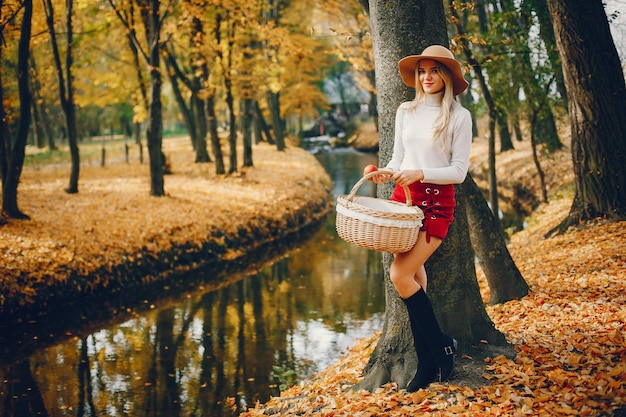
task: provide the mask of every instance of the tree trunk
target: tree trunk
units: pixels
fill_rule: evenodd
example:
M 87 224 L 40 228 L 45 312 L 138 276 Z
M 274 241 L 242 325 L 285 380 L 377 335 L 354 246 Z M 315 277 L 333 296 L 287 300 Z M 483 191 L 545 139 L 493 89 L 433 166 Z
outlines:
M 7 114 L 5 110 L 4 102 L 3 71 L 0 71 L 0 178 L 4 186 L 7 176 L 8 167 L 11 157 L 12 145 L 11 134 L 9 130 Z M 2 59 L 4 49 L 0 45 L 0 59 Z
M 576 189 L 574 200 L 568 217 L 558 227 L 558 231 L 565 231 L 569 226 L 599 217 L 611 219 L 621 219 L 626 213 L 626 105 L 626 90 L 623 72 L 601 0 L 549 0 L 548 4 L 556 37 L 559 54 L 564 65 L 563 70 L 567 91 L 571 124 L 572 141 L 571 145 Z
M 226 96 L 226 100 L 229 111 L 229 166 L 228 173 L 231 174 L 237 172 L 237 124 L 234 108 L 234 99 L 232 95 L 232 90 L 228 81 Z
M 280 92 L 268 90 L 266 94 L 266 99 L 269 112 L 271 116 L 271 123 L 273 130 L 276 146 L 278 151 L 282 151 L 285 149 L 285 145 L 283 125 L 283 121 L 280 115 L 280 102 L 279 100 Z M 276 26 L 280 26 L 279 20 L 280 16 L 281 1 L 277 0 L 268 0 L 268 6 L 264 13 L 266 20 L 269 22 L 273 21 Z M 271 48 L 275 49 L 278 47 L 272 46 Z
M 495 149 L 495 127 L 497 118 L 498 110 L 489 89 L 488 84 L 482 71 L 482 66 L 473 55 L 465 37 L 465 31 L 454 5 L 453 0 L 449 0 L 449 10 L 458 33 L 462 36 L 460 43 L 469 64 L 473 69 L 480 86 L 486 105 L 487 103 L 489 118 L 489 162 L 488 167 L 489 189 L 489 199 L 492 211 L 497 219 L 499 213 L 496 171 L 495 164 L 496 164 Z
M 33 130 L 37 132 L 38 138 L 36 142 L 37 147 L 42 148 L 46 146 L 51 150 L 56 150 L 56 146 L 54 140 L 51 128 L 52 124 L 47 116 L 46 107 L 44 99 L 41 95 L 41 86 L 35 60 L 32 56 L 29 60 L 31 88 L 33 103 L 33 111 L 32 115 L 33 119 Z
M 164 196 L 164 164 L 162 148 L 162 104 L 161 99 L 162 77 L 160 69 L 160 0 L 150 0 L 148 22 L 144 21 L 149 41 L 149 62 L 150 84 L 150 100 L 147 133 L 147 142 L 149 155 L 151 187 L 150 191 L 150 195 L 155 196 Z
M 469 174 L 462 185 L 467 211 L 469 230 L 472 246 L 475 251 L 480 265 L 486 277 L 490 290 L 490 298 L 489 303 L 493 305 L 521 298 L 527 295 L 529 291 L 529 287 L 516 266 L 507 248 L 504 234 L 500 222 L 491 212 L 481 191 Z
M 283 128 L 283 123 L 280 114 L 279 93 L 274 93 L 268 90 L 267 94 L 267 98 L 268 106 L 271 116 L 272 125 L 275 139 L 276 140 L 277 150 L 282 151 L 285 149 L 285 144 Z
M 252 146 L 252 124 L 254 116 L 253 117 L 252 111 L 253 101 L 249 98 L 244 98 L 241 102 L 241 122 L 243 142 L 243 167 L 253 167 Z
M 215 172 L 217 175 L 221 175 L 225 173 L 225 169 L 222 150 L 217 128 L 217 117 L 215 113 L 214 96 L 212 95 L 205 100 L 205 111 L 211 143 L 213 155 L 215 160 Z
M 204 100 L 198 98 L 197 94 L 193 94 L 190 100 L 192 103 L 192 113 L 195 118 L 195 122 L 197 134 L 196 143 L 196 154 L 195 163 L 208 163 L 212 162 L 207 149 L 207 139 L 208 130 L 205 116 L 206 112 L 204 108 L 205 104 Z
M 69 184 L 65 191 L 68 193 L 77 193 L 80 167 L 80 160 L 76 127 L 76 110 L 73 98 L 73 83 L 72 66 L 73 62 L 72 49 L 73 37 L 72 18 L 73 0 L 66 1 L 66 21 L 67 43 L 66 48 L 65 71 L 61 62 L 59 49 L 54 22 L 54 12 L 51 0 L 47 0 L 43 3 L 46 16 L 46 20 L 54 59 L 58 82 L 61 107 L 63 111 L 65 120 L 65 125 L 71 157 L 71 168 Z
M 268 126 L 266 122 L 260 107 L 258 101 L 254 101 L 254 113 L 257 124 L 269 144 L 276 144 L 272 136 Z
M 379 103 L 380 165 L 384 166 L 389 160 L 393 151 L 395 112 L 401 102 L 413 98 L 414 93 L 403 86 L 398 71 L 397 62 L 404 56 L 418 53 L 431 44 L 448 45 L 443 4 L 438 0 L 397 2 L 390 5 L 386 0 L 374 0 L 365 5 L 365 10 L 369 10 L 375 57 L 377 98 Z M 460 352 L 467 352 L 482 339 L 494 344 L 506 344 L 504 336 L 496 330 L 486 313 L 475 277 L 474 258 L 469 239 L 462 188 L 456 186 L 458 203 L 449 235 L 426 266 L 429 277 L 429 295 L 443 331 L 460 340 Z M 389 279 L 389 269 L 392 259 L 391 254 L 385 254 L 384 259 L 386 298 L 386 310 L 385 321 L 381 337 L 365 369 L 364 379 L 358 384 L 357 388 L 372 390 L 388 382 L 395 382 L 403 388 L 416 370 L 416 358 L 407 310 Z M 378 188 L 378 197 L 388 199 L 393 185 L 388 183 Z
M 198 152 L 198 131 L 195 118 L 192 111 L 192 106 L 187 104 L 181 90 L 179 83 L 179 79 L 177 75 L 177 66 L 176 59 L 170 51 L 165 52 L 165 62 L 167 70 L 168 79 L 169 79 L 173 94 L 177 104 L 187 131 L 190 136 L 190 138 L 194 151 Z M 192 91 L 192 98 L 194 94 Z
M 28 82 L 28 63 L 30 55 L 30 46 L 32 18 L 32 0 L 24 0 L 23 7 L 24 11 L 23 18 L 20 30 L 20 38 L 18 48 L 18 63 L 17 72 L 18 88 L 20 103 L 20 117 L 15 140 L 12 147 L 10 147 L 10 156 L 7 167 L 6 175 L 3 179 L 2 198 L 2 207 L 3 213 L 10 217 L 20 219 L 26 219 L 30 218 L 19 210 L 17 202 L 17 191 L 25 155 L 25 149 L 30 123 L 30 103 L 32 99 L 30 93 Z
M 212 161 L 208 153 L 206 140 L 208 131 L 205 106 L 205 101 L 197 95 L 202 90 L 204 81 L 208 84 L 208 70 L 206 57 L 199 51 L 205 37 L 203 22 L 197 16 L 193 16 L 191 22 L 192 34 L 190 42 L 190 46 L 191 50 L 195 51 L 191 62 L 192 71 L 189 82 L 189 86 L 192 93 L 190 100 L 190 106 L 194 117 L 196 132 L 196 141 L 195 143 L 196 157 L 195 163 L 207 163 Z
M 497 114 L 497 120 L 500 142 L 500 152 L 503 152 L 514 149 L 508 125 L 508 118 L 505 112 L 499 111 Z

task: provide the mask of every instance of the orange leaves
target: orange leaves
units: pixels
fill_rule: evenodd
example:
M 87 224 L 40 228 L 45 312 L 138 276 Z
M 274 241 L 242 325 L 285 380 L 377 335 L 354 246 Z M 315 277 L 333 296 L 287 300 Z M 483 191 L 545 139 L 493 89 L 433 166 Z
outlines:
M 24 168 L 20 188 L 20 208 L 31 216 L 31 221 L 10 221 L 0 228 L 0 313 L 7 303 L 30 304 L 45 296 L 46 287 L 65 282 L 71 272 L 83 276 L 80 283 L 70 282 L 66 291 L 92 291 L 110 285 L 105 271 L 110 272 L 121 265 L 145 266 L 156 260 L 169 266 L 171 270 L 183 270 L 196 265 L 187 253 L 204 247 L 217 248 L 213 256 L 234 259 L 242 255 L 240 246 L 251 245 L 256 241 L 276 239 L 283 232 L 292 230 L 302 222 L 321 216 L 325 207 L 321 202 L 328 200 L 329 177 L 311 154 L 292 146 L 282 153 L 267 144 L 255 145 L 255 166 L 237 175 L 216 177 L 212 164 L 193 164 L 194 155 L 188 137 L 164 140 L 163 147 L 174 172 L 166 178 L 167 197 L 157 198 L 149 196 L 149 177 L 147 164 L 125 163 L 121 141 L 116 149 L 107 149 L 107 155 L 111 160 L 103 169 L 96 163 L 81 168 L 81 185 L 79 194 L 68 195 L 63 190 L 68 171 L 62 164 L 36 166 L 28 165 Z M 81 153 L 89 157 L 91 148 L 99 151 L 101 142 L 81 145 Z
M 460 366 L 485 366 L 478 374 L 482 373 L 485 382 L 479 387 L 464 386 L 463 375 L 459 375 L 448 384 L 432 384 L 428 389 L 409 394 L 390 383 L 373 393 L 353 392 L 337 381 L 357 383 L 378 336 L 364 340 L 338 363 L 321 373 L 314 381 L 305 383 L 297 388 L 297 395 L 290 390 L 269 403 L 282 403 L 281 415 L 336 416 L 375 416 L 394 417 L 418 415 L 445 416 L 588 416 L 611 415 L 613 411 L 626 406 L 626 265 L 623 254 L 626 250 L 626 228 L 624 223 L 598 224 L 586 229 L 573 230 L 562 236 L 544 239 L 542 235 L 567 214 L 571 202 L 557 200 L 541 208 L 541 215 L 524 231 L 512 236 L 510 244 L 511 254 L 533 290 L 526 298 L 486 308 L 496 326 L 515 344 L 516 358 L 498 356 L 467 365 L 471 358 L 459 357 Z M 271 407 L 260 407 L 241 416 L 270 415 Z M 311 401 L 313 389 L 316 397 L 325 401 Z M 479 275 L 483 292 L 486 281 Z

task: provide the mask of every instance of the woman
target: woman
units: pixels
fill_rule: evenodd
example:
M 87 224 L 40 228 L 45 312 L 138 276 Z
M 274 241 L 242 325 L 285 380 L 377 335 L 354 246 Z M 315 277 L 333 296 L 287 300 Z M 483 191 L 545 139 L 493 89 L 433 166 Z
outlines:
M 408 309 L 419 366 L 414 377 L 408 384 L 407 391 L 413 392 L 426 387 L 433 381 L 448 381 L 453 371 L 457 341 L 441 332 L 431 304 L 426 294 L 427 276 L 424 265 L 427 260 L 441 244 L 453 219 L 455 203 L 453 185 L 463 182 L 467 174 L 472 138 L 472 123 L 469 111 L 456 102 L 454 97 L 466 90 L 468 84 L 464 78 L 460 64 L 449 50 L 443 46 L 433 45 L 425 49 L 422 54 L 405 57 L 399 61 L 400 74 L 405 84 L 416 89 L 416 96 L 414 100 L 400 105 L 396 114 L 394 148 L 392 158 L 386 168 L 395 171 L 391 177 L 396 183 L 391 199 L 405 203 L 404 185 L 409 187 L 413 203 L 422 209 L 425 217 L 415 245 L 409 252 L 395 254 L 394 260 L 390 268 L 390 279 Z M 389 179 L 389 175 L 381 174 L 372 178 L 375 183 L 383 183 Z

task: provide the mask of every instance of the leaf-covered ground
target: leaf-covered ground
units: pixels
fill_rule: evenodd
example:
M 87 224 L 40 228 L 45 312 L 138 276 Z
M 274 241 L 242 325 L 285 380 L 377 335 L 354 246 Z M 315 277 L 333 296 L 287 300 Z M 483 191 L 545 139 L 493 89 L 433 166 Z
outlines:
M 518 267 L 531 287 L 531 293 L 522 299 L 488 307 L 487 311 L 497 328 L 503 332 L 515 349 L 516 357 L 494 356 L 477 365 L 482 367 L 482 383 L 475 386 L 456 384 L 454 379 L 446 384 L 433 384 L 427 389 L 410 394 L 391 383 L 374 392 L 357 391 L 350 388 L 361 379 L 363 370 L 380 334 L 363 340 L 351 349 L 340 361 L 309 381 L 293 387 L 267 402 L 245 412 L 242 417 L 262 416 L 365 416 L 392 417 L 426 415 L 435 416 L 625 416 L 626 409 L 626 222 L 612 223 L 599 222 L 547 239 L 543 236 L 568 214 L 572 198 L 571 191 L 555 192 L 572 180 L 569 151 L 566 149 L 552 156 L 543 156 L 551 195 L 550 203 L 541 205 L 529 219 L 526 229 L 511 236 L 509 249 Z M 517 150 L 499 154 L 500 177 L 538 192 L 536 175 L 529 148 L 516 143 Z M 478 140 L 475 145 L 472 170 L 479 176 L 486 143 Z M 485 304 L 489 298 L 489 291 L 480 268 L 477 272 Z M 466 366 L 473 358 L 459 357 L 459 365 Z
M 124 158 L 122 142 L 106 143 L 107 162 L 101 167 L 99 143 L 81 145 L 82 163 L 78 194 L 64 193 L 69 181 L 69 167 L 66 161 L 33 162 L 25 167 L 18 191 L 18 205 L 32 220 L 9 220 L 0 227 L 0 313 L 20 314 L 20 309 L 32 311 L 56 298 L 96 293 L 125 280 L 129 286 L 135 278 L 148 282 L 174 269 L 178 272 L 198 266 L 196 262 L 234 260 L 256 245 L 276 239 L 322 217 L 330 207 L 330 179 L 312 155 L 293 146 L 280 153 L 272 145 L 260 144 L 254 147 L 254 166 L 228 176 L 215 176 L 213 164 L 195 164 L 188 137 L 164 140 L 164 150 L 173 173 L 165 177 L 165 197 L 150 197 L 148 156 L 143 164 L 138 163 L 138 152 L 132 147 L 128 164 Z M 132 272 L 158 271 L 152 276 L 133 277 Z
M 360 342 L 341 360 L 311 380 L 283 392 L 281 396 L 244 413 L 242 417 L 262 415 L 339 416 L 485 416 L 601 416 L 624 415 L 626 404 L 626 345 L 624 324 L 626 320 L 626 223 L 598 223 L 547 239 L 542 236 L 566 217 L 572 197 L 566 186 L 572 181 L 569 152 L 565 150 L 551 156 L 543 156 L 551 201 L 540 206 L 529 220 L 526 229 L 513 235 L 508 248 L 532 290 L 530 295 L 521 300 L 486 308 L 493 321 L 515 347 L 516 357 L 493 356 L 482 364 L 483 383 L 478 385 L 434 384 L 427 390 L 409 394 L 390 383 L 373 393 L 349 390 L 357 382 L 378 338 L 377 334 Z M 112 269 L 121 264 L 140 265 L 153 255 L 190 244 L 232 236 L 263 236 L 263 229 L 295 226 L 298 216 L 311 215 L 306 206 L 327 198 L 328 179 L 311 156 L 295 148 L 282 155 L 270 146 L 255 146 L 255 167 L 230 177 L 214 177 L 212 165 L 193 164 L 187 140 L 166 140 L 165 150 L 175 174 L 165 177 L 167 198 L 149 197 L 148 164 L 125 163 L 119 153 L 109 152 L 110 161 L 101 168 L 98 152 L 84 158 L 79 195 L 64 194 L 69 172 L 65 163 L 33 165 L 26 167 L 19 190 L 20 208 L 33 218 L 29 221 L 11 221 L 0 227 L 0 301 L 20 299 L 23 304 L 33 303 L 47 287 L 71 288 L 68 271 L 77 270 L 87 275 L 107 264 Z M 516 143 L 517 150 L 498 155 L 498 176 L 512 188 L 514 183 L 538 195 L 536 176 L 528 148 Z M 478 183 L 484 166 L 485 140 L 476 140 L 472 168 Z M 218 256 L 230 260 L 240 255 L 234 240 Z M 479 269 L 478 274 L 485 303 L 490 295 Z M 461 356 L 460 366 L 474 359 Z

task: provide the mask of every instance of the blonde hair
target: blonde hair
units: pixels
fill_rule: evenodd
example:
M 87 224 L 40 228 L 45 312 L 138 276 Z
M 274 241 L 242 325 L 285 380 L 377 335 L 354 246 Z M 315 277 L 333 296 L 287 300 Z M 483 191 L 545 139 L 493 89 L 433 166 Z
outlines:
M 446 66 L 436 61 L 438 72 L 442 78 L 444 85 L 444 93 L 440 109 L 440 113 L 433 126 L 433 142 L 441 138 L 442 142 L 442 146 L 445 146 L 448 139 L 448 126 L 451 118 L 453 105 L 455 101 L 455 97 L 453 93 L 453 82 L 452 73 Z M 413 109 L 425 101 L 426 94 L 419 80 L 419 76 L 418 71 L 420 62 L 418 62 L 415 69 L 415 84 L 416 96 L 408 108 Z

